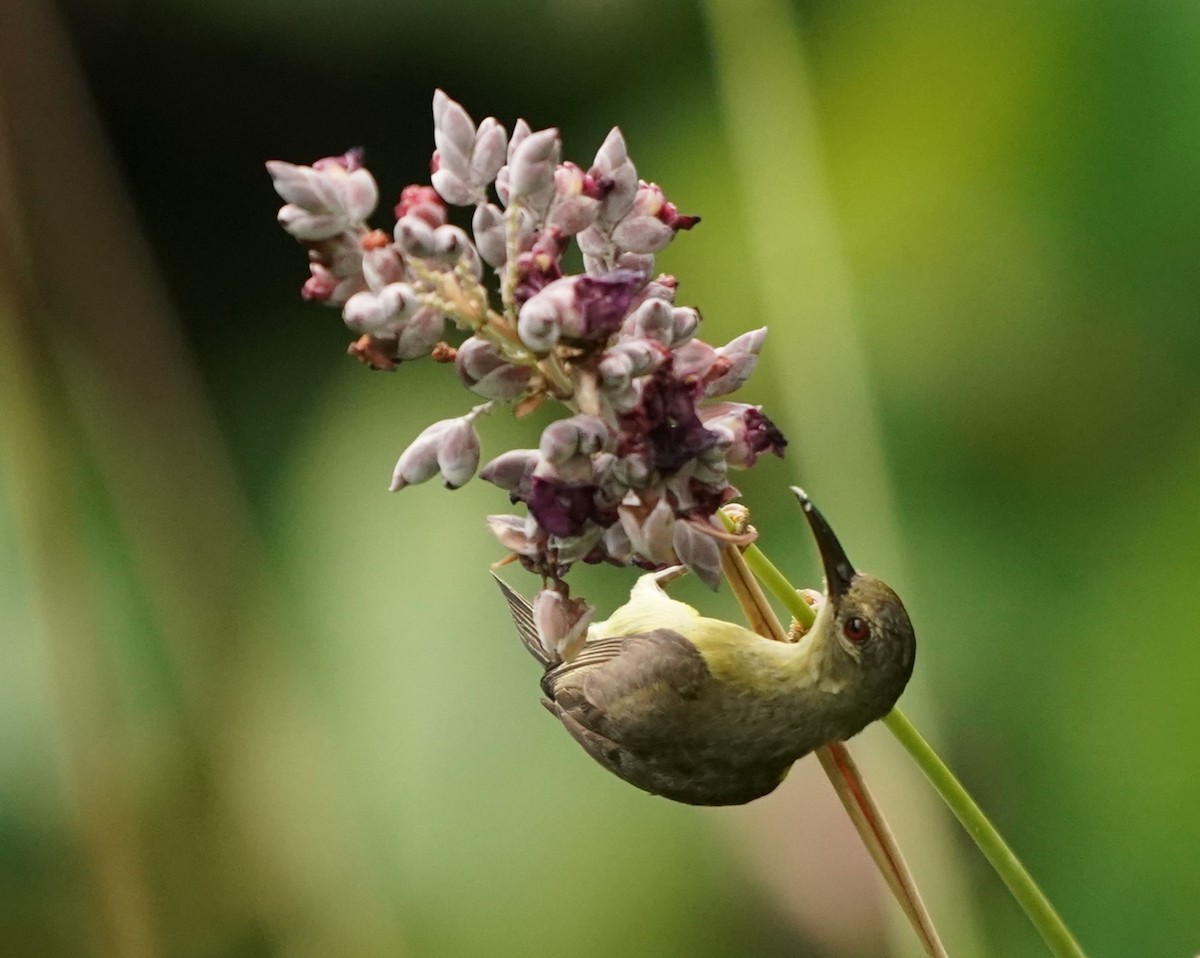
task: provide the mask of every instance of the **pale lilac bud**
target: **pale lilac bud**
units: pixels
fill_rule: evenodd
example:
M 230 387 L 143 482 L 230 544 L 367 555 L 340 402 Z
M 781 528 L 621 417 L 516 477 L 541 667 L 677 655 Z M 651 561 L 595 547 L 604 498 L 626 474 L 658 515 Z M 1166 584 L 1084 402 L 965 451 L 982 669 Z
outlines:
M 462 257 L 473 244 L 464 230 L 456 226 L 447 225 L 437 228 L 433 233 L 433 245 L 434 255 L 443 261 L 452 262 Z
M 397 282 L 386 286 L 376 295 L 386 315 L 394 321 L 405 321 L 412 317 L 421 306 L 414 290 L 409 284 Z
M 721 578 L 720 548 L 713 536 L 703 531 L 698 524 L 688 520 L 676 521 L 673 532 L 673 544 L 674 550 L 680 561 L 711 589 L 716 591 Z
M 509 165 L 508 187 L 511 202 L 517 200 L 535 210 L 545 210 L 553 196 L 554 188 L 554 172 L 558 162 L 560 147 L 557 129 L 546 129 L 528 135 L 513 152 Z
M 546 299 L 539 299 L 539 294 L 531 298 L 521 307 L 518 319 L 518 334 L 523 344 L 536 353 L 549 353 L 558 342 L 561 332 L 556 304 Z
M 346 216 L 352 224 L 362 223 L 373 213 L 378 202 L 378 187 L 371 174 L 364 167 L 345 174 L 341 182 L 341 188 Z
M 450 421 L 448 427 L 441 437 L 437 453 L 437 464 L 445 486 L 450 489 L 459 488 L 473 476 L 478 468 L 480 457 L 480 443 L 478 435 L 468 417 L 462 417 Z
M 350 296 L 343 307 L 342 314 L 345 325 L 354 332 L 374 334 L 383 331 L 392 318 L 377 295 L 369 291 L 362 291 Z
M 492 515 L 485 517 L 488 528 L 504 548 L 517 554 L 532 557 L 539 553 L 541 544 L 538 537 L 536 525 L 531 523 L 527 518 L 514 515 Z
M 528 481 L 538 463 L 540 457 L 537 450 L 529 449 L 517 449 L 505 452 L 488 463 L 480 472 L 481 478 L 515 495 L 520 500 L 528 497 Z
M 618 127 L 613 127 L 597 153 L 590 171 L 592 175 L 605 177 L 611 184 L 609 191 L 601 203 L 599 214 L 599 222 L 610 228 L 624 217 L 632 207 L 638 186 L 636 169 L 628 157 L 625 141 Z
M 439 166 L 431 175 L 431 183 L 442 198 L 449 204 L 459 206 L 467 206 L 477 202 L 477 195 L 464 180 L 450 170 L 443 166 Z
M 477 188 L 483 187 L 494 179 L 501 166 L 505 163 L 508 142 L 505 128 L 494 117 L 487 117 L 481 122 L 475 136 L 470 166 L 470 183 Z
M 541 590 L 535 597 L 533 603 L 533 618 L 540 642 L 553 661 L 571 661 L 577 654 L 586 639 L 587 628 L 596 610 L 583 600 L 568 598 L 555 588 Z
M 608 427 L 597 417 L 580 414 L 553 422 L 544 429 L 539 445 L 539 452 L 546 461 L 560 465 L 578 456 L 589 456 L 603 450 L 609 440 Z
M 441 420 L 427 427 L 404 451 L 396 463 L 389 491 L 394 491 L 429 480 L 439 473 L 438 453 L 440 446 L 452 424 L 456 420 Z
M 434 227 L 423 218 L 415 215 L 407 215 L 397 221 L 394 231 L 395 242 L 404 252 L 410 255 L 422 258 L 434 255 Z
M 621 249 L 643 254 L 658 252 L 666 247 L 674 237 L 674 231 L 652 215 L 630 215 L 621 220 L 614 228 L 611 235 L 613 242 Z
M 764 327 L 746 333 L 739 336 L 726 345 L 717 349 L 715 353 L 729 364 L 727 370 L 718 376 L 706 382 L 704 393 L 707 397 L 721 396 L 733 392 L 745 383 L 754 371 L 768 330 Z
M 337 191 L 331 179 L 311 167 L 292 164 L 282 161 L 268 161 L 265 165 L 272 179 L 275 190 L 285 202 L 306 211 L 329 211 L 338 206 Z
M 267 166 L 277 191 L 287 204 L 279 211 L 279 221 L 289 233 L 302 241 L 313 242 L 332 237 L 343 231 L 358 228 L 373 211 L 378 199 L 378 193 L 373 176 L 361 166 L 349 172 L 345 164 L 330 163 L 318 170 L 313 167 L 298 166 L 280 161 L 268 161 Z
M 462 106 L 439 89 L 434 93 L 433 108 L 435 144 L 439 155 L 440 168 L 447 170 L 464 183 L 469 180 L 470 159 L 475 143 L 475 124 Z
M 334 237 L 345 230 L 349 224 L 344 216 L 327 213 L 312 213 L 294 204 L 287 204 L 280 209 L 277 218 L 281 226 L 291 235 L 302 242 L 317 242 Z
M 377 292 L 387 285 L 401 280 L 404 275 L 404 264 L 396 248 L 389 243 L 385 245 L 373 246 L 364 250 L 362 261 L 362 274 L 369 288 Z M 386 243 L 386 235 L 377 231 L 370 236 L 379 236 Z
M 527 390 L 533 371 L 528 367 L 510 363 L 505 360 L 498 346 L 491 342 L 477 337 L 470 337 L 458 348 L 455 360 L 456 369 L 462 381 L 472 391 L 488 399 L 509 400 L 517 397 Z
M 407 360 L 427 356 L 443 335 L 445 327 L 445 316 L 432 308 L 422 308 L 401 325 L 398 331 L 396 354 L 398 358 Z
M 488 203 L 476 207 L 472 222 L 475 244 L 482 259 L 495 268 L 501 267 L 507 260 L 506 235 L 506 225 L 503 212 L 494 204 Z
M 612 272 L 621 271 L 626 271 L 635 273 L 641 277 L 643 282 L 653 275 L 655 267 L 655 259 L 653 255 L 624 251 L 617 255 Z
M 679 346 L 691 340 L 698 329 L 701 319 L 699 311 L 691 307 L 675 307 L 672 314 L 673 331 L 672 338 L 672 345 Z
M 647 512 L 644 508 L 633 508 L 623 504 L 618 511 L 621 523 L 630 541 L 633 552 L 651 562 L 667 564 L 676 561 L 673 545 L 674 528 L 676 523 L 674 514 L 665 497 L 660 497 L 652 509 Z
M 719 358 L 714 348 L 699 340 L 693 339 L 674 349 L 674 372 L 679 378 L 697 381 L 703 380 L 709 373 Z
M 658 298 L 650 298 L 645 300 L 630 313 L 623 323 L 623 327 L 631 336 L 648 338 L 669 345 L 673 342 L 674 325 L 673 318 L 673 308 L 668 301 Z
M 566 161 L 556 169 L 554 175 L 554 198 L 547 216 L 547 224 L 557 228 L 567 235 L 577 234 L 593 224 L 599 209 L 600 197 L 589 193 L 595 194 L 594 183 L 577 165 Z

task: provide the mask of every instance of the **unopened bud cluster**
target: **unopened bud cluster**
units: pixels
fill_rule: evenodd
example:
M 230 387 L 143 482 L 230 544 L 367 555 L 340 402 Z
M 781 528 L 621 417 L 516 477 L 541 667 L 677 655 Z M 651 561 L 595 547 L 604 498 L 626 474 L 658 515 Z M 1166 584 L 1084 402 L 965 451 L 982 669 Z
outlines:
M 749 468 L 764 451 L 781 454 L 787 442 L 759 407 L 721 399 L 745 383 L 755 367 L 767 330 L 759 328 L 715 349 L 698 338 L 701 316 L 695 308 L 676 305 L 676 278 L 655 273 L 655 254 L 699 219 L 680 214 L 657 185 L 639 180 L 619 129 L 612 129 L 587 170 L 563 159 L 556 129 L 533 131 L 523 119 L 509 132 L 493 117 L 476 124 L 461 106 L 438 90 L 433 101 L 436 148 L 430 185 L 408 186 L 395 206 L 396 224 L 390 234 L 367 225 L 378 201 L 377 185 L 356 151 L 301 167 L 276 160 L 266 164 L 284 204 L 280 224 L 309 249 L 309 274 L 301 295 L 338 308 L 347 327 L 358 335 L 349 351 L 371 367 L 389 370 L 424 355 L 454 365 L 463 386 L 487 402 L 427 427 L 401 455 L 392 477 L 392 491 L 439 476 L 452 489 L 478 473 L 526 507 L 526 515 L 491 515 L 489 525 L 503 546 L 549 583 L 533 604 L 540 634 L 559 656 L 581 643 L 592 610 L 567 592 L 562 576 L 578 561 L 661 567 L 683 563 L 714 588 L 719 579 L 721 527 L 714 513 L 738 494 L 727 478 L 729 468 Z M 545 428 L 536 448 L 503 451 L 480 469 L 479 416 L 506 402 L 523 416 L 549 400 L 559 403 L 566 415 Z M 583 254 L 584 272 L 565 274 L 562 259 L 573 239 Z M 473 207 L 470 233 L 449 221 L 447 205 Z M 498 304 L 484 286 L 485 269 L 498 277 Z M 444 341 L 453 326 L 458 345 Z

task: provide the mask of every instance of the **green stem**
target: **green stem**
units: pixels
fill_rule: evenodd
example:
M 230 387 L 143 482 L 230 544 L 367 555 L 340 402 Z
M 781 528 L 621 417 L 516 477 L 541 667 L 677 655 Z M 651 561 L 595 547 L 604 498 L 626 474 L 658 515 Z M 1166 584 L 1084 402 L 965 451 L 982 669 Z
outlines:
M 894 708 L 882 721 L 906 749 L 988 860 L 1044 939 L 1054 955 L 1064 958 L 1083 958 L 1084 952 L 1040 888 L 978 805 L 908 718 Z
M 1083 951 L 1042 891 L 974 800 L 911 722 L 897 709 L 893 709 L 882 721 L 904 747 L 963 826 L 1008 888 L 1057 958 L 1084 958 Z M 746 564 L 765 587 L 781 601 L 791 615 L 806 626 L 815 618 L 815 611 L 807 605 L 787 579 L 759 548 L 753 545 L 743 552 Z

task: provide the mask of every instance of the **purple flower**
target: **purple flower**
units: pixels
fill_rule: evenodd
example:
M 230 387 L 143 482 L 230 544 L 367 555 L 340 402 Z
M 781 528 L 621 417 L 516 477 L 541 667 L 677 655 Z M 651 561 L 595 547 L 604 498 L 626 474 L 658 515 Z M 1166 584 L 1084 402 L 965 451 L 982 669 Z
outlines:
M 590 484 L 570 485 L 560 479 L 538 476 L 533 476 L 530 481 L 530 490 L 527 503 L 529 509 L 541 528 L 551 535 L 571 537 L 581 534 L 594 511 L 595 486 Z

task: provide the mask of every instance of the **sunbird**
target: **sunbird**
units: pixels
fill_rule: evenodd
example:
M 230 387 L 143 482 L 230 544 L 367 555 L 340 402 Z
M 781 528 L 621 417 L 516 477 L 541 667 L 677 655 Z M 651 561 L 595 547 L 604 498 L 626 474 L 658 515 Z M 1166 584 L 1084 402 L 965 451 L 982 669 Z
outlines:
M 669 597 L 660 585 L 661 572 L 641 576 L 631 590 L 630 600 L 605 621 L 591 625 L 579 653 L 568 662 L 548 652 L 538 637 L 531 604 L 497 577 L 524 646 L 543 667 L 542 702 L 590 756 L 614 774 L 647 792 L 692 805 L 732 805 L 746 803 L 774 791 L 797 760 L 822 744 L 849 739 L 891 710 L 910 679 L 915 659 L 915 632 L 899 596 L 881 580 L 855 570 L 829 524 L 802 490 L 794 488 L 815 539 L 824 569 L 825 595 L 811 628 L 795 643 L 768 639 L 742 626 L 700 615 L 695 608 Z

